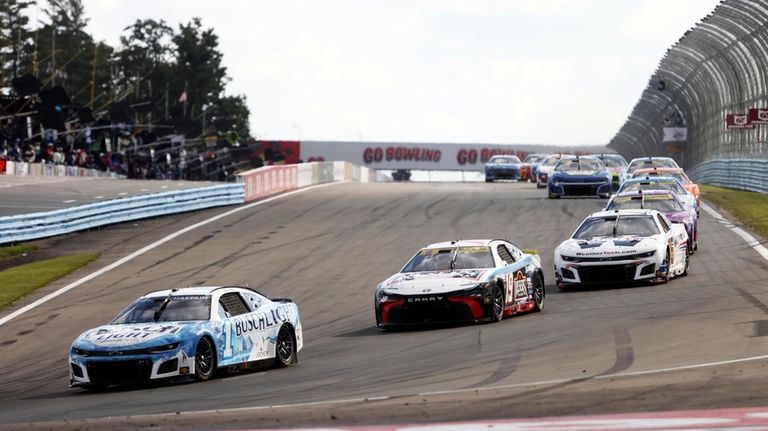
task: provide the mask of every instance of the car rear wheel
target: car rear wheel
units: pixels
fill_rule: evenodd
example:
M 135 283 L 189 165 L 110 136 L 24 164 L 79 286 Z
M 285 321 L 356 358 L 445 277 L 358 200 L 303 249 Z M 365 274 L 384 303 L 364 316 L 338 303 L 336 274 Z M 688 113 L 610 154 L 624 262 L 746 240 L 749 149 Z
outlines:
M 282 368 L 287 367 L 296 361 L 296 345 L 292 331 L 287 325 L 283 325 L 279 330 L 276 342 L 275 361 L 275 366 L 278 368 Z
M 214 348 L 209 338 L 204 337 L 200 339 L 196 348 L 195 359 L 195 379 L 199 381 L 204 381 L 209 379 L 213 375 L 215 360 Z
M 670 281 L 671 275 L 671 265 L 670 254 L 671 254 L 669 249 L 667 249 L 663 263 L 663 265 L 666 269 L 666 271 L 662 278 L 663 279 L 659 282 L 662 284 L 668 283 Z
M 492 311 L 493 315 L 492 316 L 493 321 L 497 322 L 503 319 L 504 307 L 504 294 L 502 286 L 498 284 L 494 284 L 492 295 L 493 296 Z
M 544 306 L 545 288 L 543 280 L 540 274 L 536 273 L 533 278 L 533 293 L 534 305 L 533 312 L 539 312 L 543 310 Z
M 687 252 L 685 255 L 685 263 L 683 272 L 680 275 L 681 277 L 689 275 L 688 274 L 688 272 L 690 260 L 690 256 Z

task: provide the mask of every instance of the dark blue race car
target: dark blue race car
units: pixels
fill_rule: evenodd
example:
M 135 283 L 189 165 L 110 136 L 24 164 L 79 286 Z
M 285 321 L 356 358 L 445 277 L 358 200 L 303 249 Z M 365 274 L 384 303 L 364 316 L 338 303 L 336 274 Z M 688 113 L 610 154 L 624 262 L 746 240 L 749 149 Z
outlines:
M 522 163 L 518 157 L 513 155 L 498 155 L 490 158 L 485 165 L 485 181 L 490 182 L 501 179 L 518 180 L 522 179 L 521 168 L 521 163 Z
M 564 157 L 557 163 L 548 179 L 547 185 L 549 198 L 557 198 L 565 196 L 598 196 L 604 198 L 609 198 L 612 188 L 612 175 L 603 163 L 595 157 Z

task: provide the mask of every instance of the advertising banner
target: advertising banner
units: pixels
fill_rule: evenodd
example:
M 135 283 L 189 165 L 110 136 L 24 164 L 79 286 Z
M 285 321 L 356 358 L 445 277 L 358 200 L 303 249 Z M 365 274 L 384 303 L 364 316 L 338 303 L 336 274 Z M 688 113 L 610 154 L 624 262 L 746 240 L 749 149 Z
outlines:
M 755 108 L 751 108 L 748 112 L 748 119 L 750 124 L 768 124 L 768 109 Z
M 748 114 L 727 114 L 726 119 L 726 125 L 727 129 L 751 129 L 755 128 L 755 124 L 750 123 L 749 119 Z
M 687 127 L 663 127 L 663 142 L 687 142 Z

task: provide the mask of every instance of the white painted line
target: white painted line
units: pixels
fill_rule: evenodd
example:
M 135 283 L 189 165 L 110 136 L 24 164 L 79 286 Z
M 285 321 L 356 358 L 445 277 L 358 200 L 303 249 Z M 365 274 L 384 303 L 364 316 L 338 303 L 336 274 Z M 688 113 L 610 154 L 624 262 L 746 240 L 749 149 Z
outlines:
M 66 201 L 62 201 L 62 203 L 66 203 L 64 204 L 76 202 L 76 200 L 64 200 Z
M 140 189 L 140 191 L 145 192 L 150 190 L 145 188 L 144 189 Z
M 239 212 L 261 205 L 318 188 L 325 187 L 343 183 L 341 182 L 335 182 L 312 186 L 290 192 L 238 207 L 226 212 L 186 227 L 140 249 L 110 264 L 43 297 L 0 319 L 0 326 L 17 317 L 73 289 L 78 286 L 87 282 L 117 267 L 183 234 L 218 220 Z
M 740 237 L 752 248 L 765 259 L 768 260 L 768 249 L 760 243 L 757 239 L 747 232 L 731 223 L 710 206 L 705 203 L 701 204 L 702 209 L 733 232 Z
M 120 196 L 129 194 L 126 192 L 122 192 L 117 194 Z
M 104 198 L 104 196 L 95 196 L 94 199 L 100 199 Z
M 163 189 L 167 189 L 169 187 L 166 185 L 160 187 Z

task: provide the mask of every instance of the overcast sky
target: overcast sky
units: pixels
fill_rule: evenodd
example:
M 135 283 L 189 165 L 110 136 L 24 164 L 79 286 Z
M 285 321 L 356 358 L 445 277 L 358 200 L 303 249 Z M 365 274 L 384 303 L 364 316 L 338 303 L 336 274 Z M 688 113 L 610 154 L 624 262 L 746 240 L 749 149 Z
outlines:
M 251 131 L 261 139 L 345 140 L 427 142 L 538 143 L 560 145 L 607 144 L 629 114 L 664 52 L 687 30 L 716 7 L 717 0 L 324 0 L 320 1 L 190 0 L 83 0 L 93 36 L 117 47 L 121 31 L 139 18 L 163 19 L 173 26 L 198 16 L 219 35 L 225 65 L 232 80 L 227 92 L 246 95 L 251 111 Z

